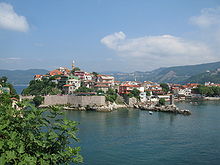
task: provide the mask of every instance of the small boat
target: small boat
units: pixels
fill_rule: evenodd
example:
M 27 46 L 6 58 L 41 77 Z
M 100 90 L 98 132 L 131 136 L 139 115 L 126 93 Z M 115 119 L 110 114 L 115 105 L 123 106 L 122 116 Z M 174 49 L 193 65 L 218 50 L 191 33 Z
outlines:
M 152 115 L 154 113 L 151 111 L 149 111 L 149 114 Z

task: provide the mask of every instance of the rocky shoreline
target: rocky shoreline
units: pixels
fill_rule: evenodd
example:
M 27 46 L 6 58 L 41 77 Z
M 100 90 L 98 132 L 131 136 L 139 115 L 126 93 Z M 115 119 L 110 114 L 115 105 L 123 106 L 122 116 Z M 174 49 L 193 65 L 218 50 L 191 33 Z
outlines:
M 101 106 L 93 106 L 79 107 L 75 107 L 69 106 L 71 107 L 65 106 L 62 108 L 65 110 L 69 110 L 84 111 L 89 111 L 104 112 L 110 112 L 117 109 L 122 108 L 127 108 L 127 106 L 122 104 L 119 104 L 114 103 L 110 104 Z
M 121 104 L 111 103 L 109 102 L 105 104 L 107 105 L 98 106 L 96 105 L 91 106 L 87 105 L 88 106 L 76 106 L 78 107 L 71 105 L 64 105 L 61 107 L 65 110 L 82 111 L 87 111 L 104 112 L 111 112 L 118 109 L 123 108 L 134 108 L 142 110 L 151 111 L 163 112 L 170 113 L 187 115 L 191 115 L 191 113 L 190 111 L 185 109 L 181 110 L 175 105 L 174 104 L 166 105 L 159 105 L 152 103 L 147 103 L 137 102 L 131 105 Z M 42 108 L 46 108 L 50 106 L 43 105 L 39 106 Z
M 161 112 L 172 113 L 176 114 L 191 115 L 191 112 L 190 111 L 185 109 L 181 110 L 173 104 L 171 105 L 165 105 L 161 106 L 161 105 L 159 106 L 155 104 L 134 104 L 134 107 L 142 110 L 153 111 Z

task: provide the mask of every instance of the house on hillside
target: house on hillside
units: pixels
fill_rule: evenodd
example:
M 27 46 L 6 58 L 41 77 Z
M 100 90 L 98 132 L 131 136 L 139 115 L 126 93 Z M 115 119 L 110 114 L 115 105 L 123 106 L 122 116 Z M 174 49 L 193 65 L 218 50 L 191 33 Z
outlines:
M 66 76 L 66 77 L 63 81 L 62 79 L 63 83 L 65 80 L 65 85 L 63 85 L 63 90 L 65 94 L 73 94 L 75 90 L 79 88 L 81 86 L 81 82 L 78 77 L 74 76 Z
M 96 84 L 94 87 L 95 90 L 98 91 L 96 90 L 101 90 L 105 92 L 107 92 L 110 87 L 110 86 L 103 84 Z
M 114 81 L 115 83 L 114 79 L 115 80 L 113 76 L 105 75 L 97 75 L 96 82 L 98 83 L 96 84 L 101 83 L 102 83 L 110 87 L 113 87 L 114 85 Z
M 79 70 L 80 71 L 76 71 L 72 74 L 75 74 L 73 75 L 77 77 L 81 80 L 85 80 L 86 74 L 86 72 Z
M 63 72 L 60 71 L 56 69 L 57 70 L 50 71 L 48 74 L 51 76 L 59 75 L 63 75 Z
M 34 80 L 37 80 L 41 81 L 43 77 L 43 75 L 35 75 L 34 78 Z
M 65 67 L 59 67 L 57 70 L 61 72 L 62 72 L 63 75 L 69 75 L 71 71 L 67 68 Z
M 119 92 L 120 96 L 122 94 L 129 94 L 132 90 L 136 88 L 137 89 L 141 92 L 144 92 L 144 87 L 143 87 L 139 85 L 133 85 L 127 84 L 123 84 L 119 86 Z

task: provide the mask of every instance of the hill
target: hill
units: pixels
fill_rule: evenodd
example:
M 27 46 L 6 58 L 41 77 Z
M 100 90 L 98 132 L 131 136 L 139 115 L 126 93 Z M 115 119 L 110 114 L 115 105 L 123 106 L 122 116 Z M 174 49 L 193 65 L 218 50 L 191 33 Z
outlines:
M 213 62 L 215 63 L 210 63 L 195 65 L 177 66 L 173 67 L 169 67 L 156 69 L 152 71 L 148 71 L 144 72 L 138 71 L 130 73 L 116 72 L 102 72 L 102 73 L 111 75 L 115 77 L 117 81 L 135 81 L 133 80 L 142 81 L 152 81 L 160 83 L 164 82 L 167 83 L 181 83 L 196 82 L 201 83 L 209 81 L 212 82 L 219 82 L 220 84 L 220 77 L 219 79 L 220 74 L 215 74 L 216 70 L 220 67 L 220 62 Z M 28 84 L 30 80 L 32 80 L 34 75 L 37 74 L 44 74 L 48 72 L 48 70 L 40 69 L 31 69 L 27 70 L 0 70 L 0 76 L 4 76 L 8 77 L 8 81 L 14 85 Z M 209 71 L 211 72 L 206 72 Z
M 191 81 L 190 77 L 203 73 L 204 73 L 208 70 L 215 70 L 219 68 L 220 68 L 220 62 L 213 62 L 215 63 L 210 63 L 194 65 L 179 66 L 163 68 L 160 68 L 152 71 L 142 72 L 137 71 L 132 73 L 113 73 L 112 75 L 119 81 L 129 81 L 133 80 L 142 81 L 147 81 L 145 80 L 152 81 L 162 83 L 162 82 L 171 83 L 182 83 L 189 82 Z
M 14 85 L 23 85 L 28 84 L 30 80 L 32 80 L 34 75 L 39 74 L 45 74 L 49 71 L 48 70 L 40 69 L 30 69 L 28 70 L 0 70 L 0 77 L 5 76 L 9 79 L 7 80 Z
M 192 76 L 188 79 L 187 78 L 186 82 L 199 83 L 204 84 L 202 83 L 209 82 L 216 83 L 220 83 L 220 71 L 218 70 L 214 70 L 216 71 L 209 71 L 202 73 Z

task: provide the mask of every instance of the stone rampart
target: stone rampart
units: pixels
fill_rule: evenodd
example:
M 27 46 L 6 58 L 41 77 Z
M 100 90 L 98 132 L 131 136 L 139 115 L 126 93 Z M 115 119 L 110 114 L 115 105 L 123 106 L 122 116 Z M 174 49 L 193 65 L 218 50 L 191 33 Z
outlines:
M 54 96 L 45 96 L 44 105 L 56 105 L 69 104 L 75 106 L 85 106 L 90 105 L 88 106 L 99 105 L 97 106 L 105 105 L 105 96 L 73 96 L 69 95 L 57 96 L 52 95 Z
M 75 106 L 80 106 L 84 107 L 88 105 L 90 106 L 94 106 L 95 105 L 100 106 L 105 105 L 105 96 L 80 96 L 62 95 L 63 96 L 55 95 L 50 95 L 48 96 L 44 96 L 44 101 L 43 105 L 64 105 L 69 104 Z M 21 99 L 33 99 L 34 96 L 21 96 Z
M 68 104 L 69 104 L 77 106 L 88 106 L 86 105 L 92 106 L 96 105 L 98 106 L 105 105 L 105 96 L 68 96 Z
M 44 96 L 44 105 L 61 105 L 68 104 L 68 95 L 56 96 L 58 95 L 52 95 L 48 96 Z

